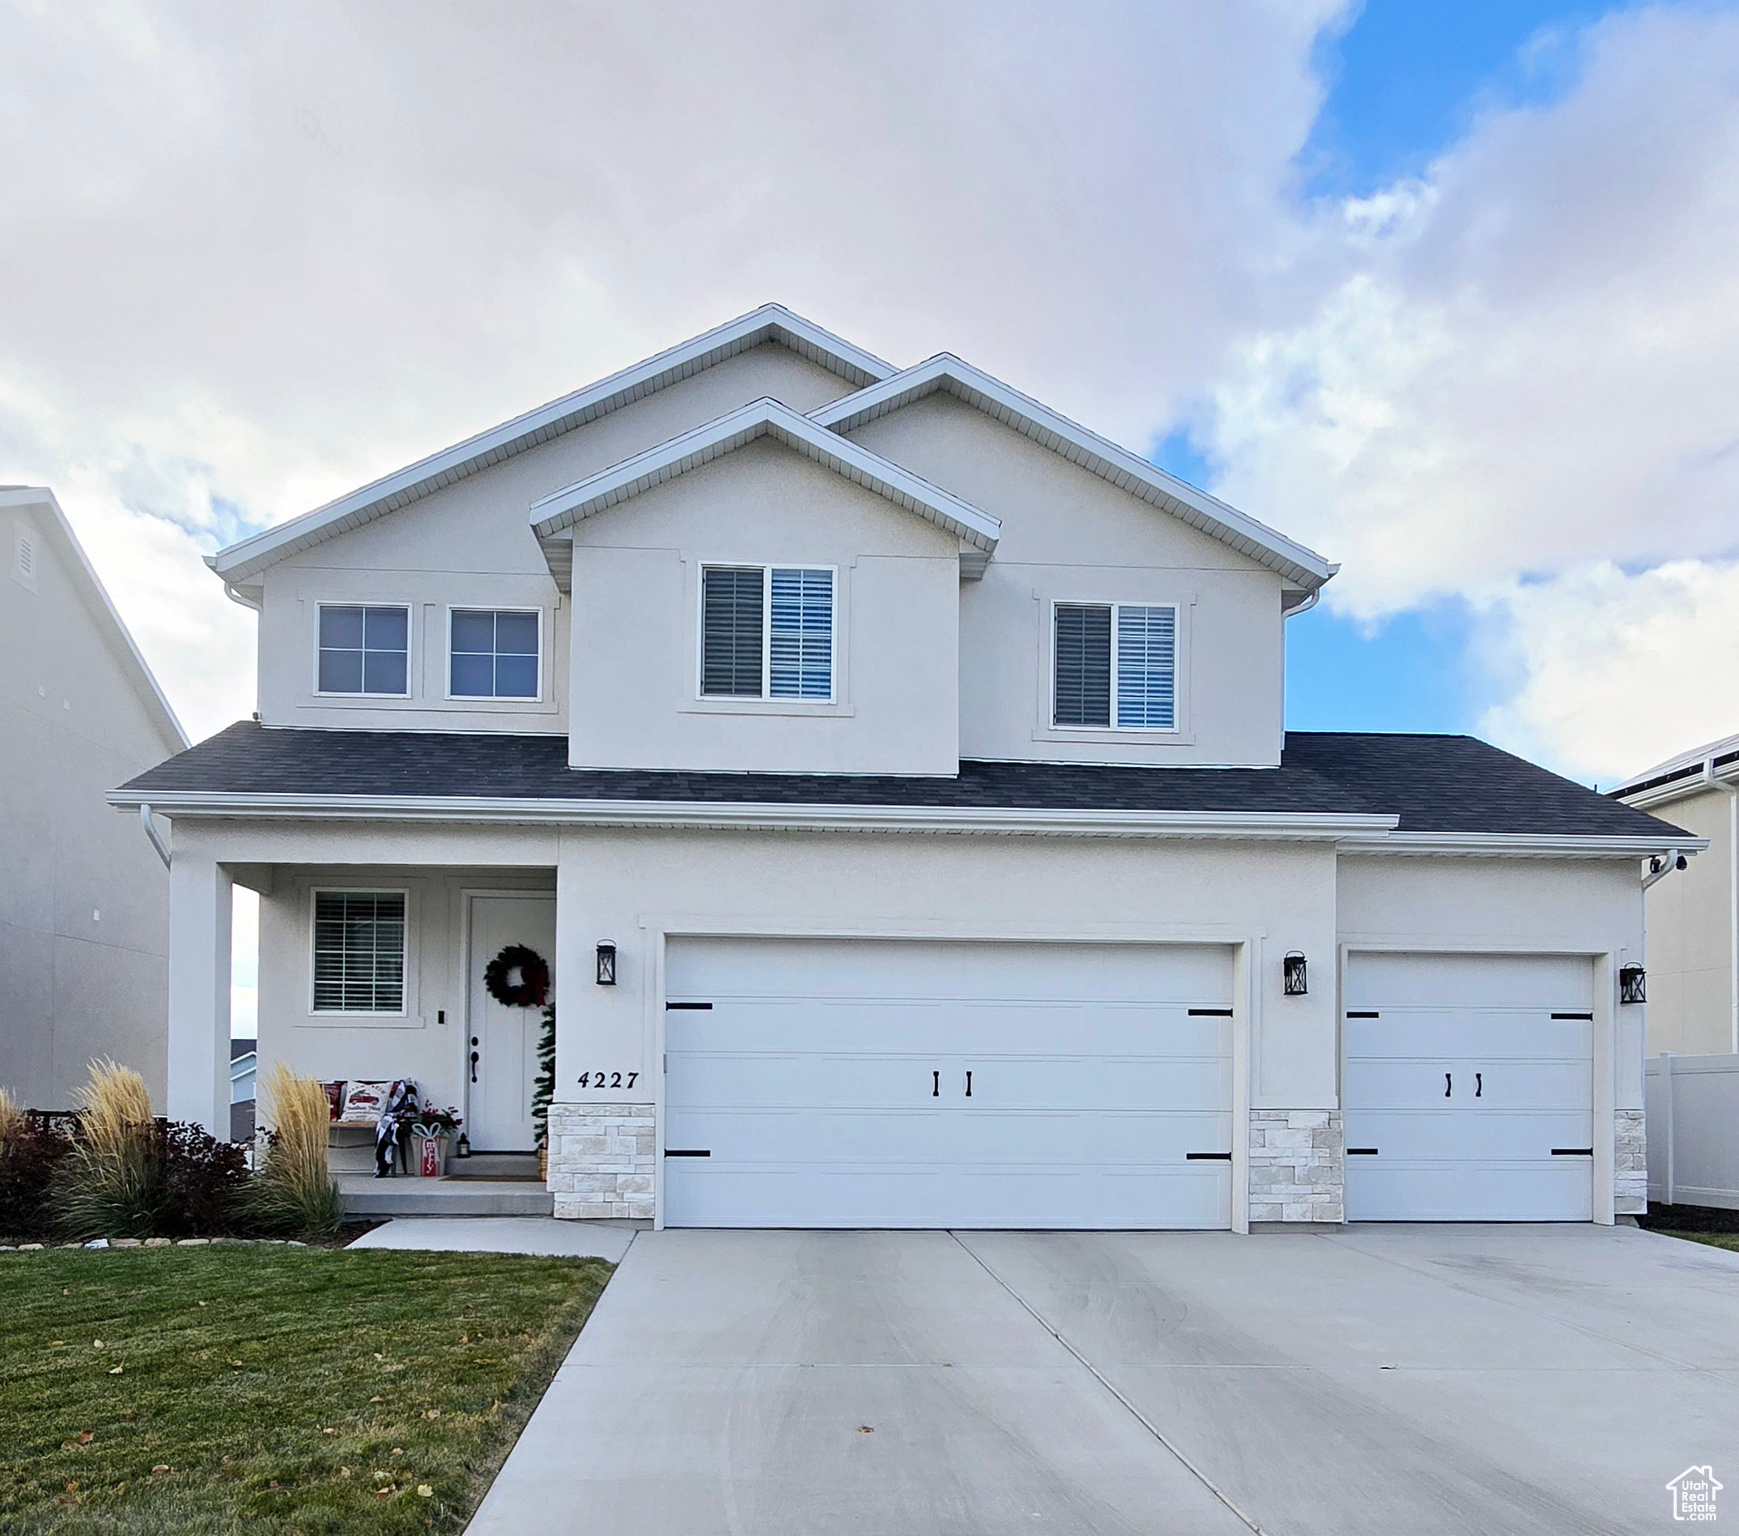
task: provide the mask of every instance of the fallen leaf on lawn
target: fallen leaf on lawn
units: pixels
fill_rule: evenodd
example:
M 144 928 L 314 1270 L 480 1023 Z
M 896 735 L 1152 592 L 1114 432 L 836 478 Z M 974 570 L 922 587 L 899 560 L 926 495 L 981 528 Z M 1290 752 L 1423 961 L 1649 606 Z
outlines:
M 78 1434 L 77 1438 L 80 1444 L 90 1444 L 95 1438 L 95 1434 L 91 1431 L 83 1431 Z
M 101 1349 L 105 1347 L 103 1341 L 99 1339 L 93 1341 L 93 1348 L 97 1349 Z
M 75 1480 L 68 1480 L 65 1485 L 65 1492 L 69 1494 L 76 1493 L 79 1488 L 79 1483 Z
M 269 1488 L 274 1490 L 279 1488 L 281 1484 L 276 1480 L 269 1480 Z
M 196 1304 L 202 1307 L 209 1305 L 205 1300 L 198 1300 Z
M 433 1490 L 431 1485 L 425 1484 L 420 1484 L 417 1488 L 418 1497 L 428 1498 L 433 1496 Z
M 352 1470 L 349 1466 L 340 1467 L 340 1474 L 341 1478 L 349 1478 L 352 1474 Z
M 391 1476 L 390 1472 L 382 1470 L 375 1470 L 372 1477 L 377 1481 L 383 1480 Z
M 387 1487 L 375 1490 L 376 1497 L 384 1498 L 394 1496 L 397 1491 L 396 1485 L 389 1485 Z
M 426 1411 L 424 1415 L 426 1419 L 431 1421 L 439 1419 L 442 1411 L 438 1408 L 433 1408 Z
M 861 1425 L 858 1428 L 858 1432 L 864 1434 L 874 1433 L 873 1426 Z
M 462 1334 L 460 1343 L 468 1345 L 471 1341 L 468 1334 Z
M 118 1365 L 107 1372 L 109 1374 L 122 1374 L 125 1366 Z
M 378 1394 L 370 1398 L 370 1404 L 378 1404 L 383 1402 L 384 1398 Z
M 222 1457 L 221 1462 L 222 1465 L 227 1466 L 231 1464 L 231 1457 L 226 1455 Z
M 392 1447 L 391 1455 L 395 1457 L 401 1457 L 404 1453 L 403 1447 L 399 1446 Z
M 240 1360 L 232 1360 L 231 1363 L 232 1367 L 239 1368 L 244 1368 L 244 1362 Z
M 157 1475 L 168 1474 L 171 1470 L 170 1466 L 166 1464 L 160 1464 L 153 1466 L 152 1471 L 153 1475 Z
M 65 1340 L 55 1340 L 51 1342 L 51 1347 L 64 1347 Z
M 339 1430 L 333 1427 L 326 1427 L 321 1430 L 323 1435 L 332 1436 L 338 1436 Z

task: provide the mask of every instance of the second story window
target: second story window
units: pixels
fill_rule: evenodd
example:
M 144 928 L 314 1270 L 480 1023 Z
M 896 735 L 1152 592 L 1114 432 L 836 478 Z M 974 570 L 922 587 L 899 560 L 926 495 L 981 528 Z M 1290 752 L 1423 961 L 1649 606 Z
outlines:
M 325 694 L 347 694 L 404 697 L 408 692 L 409 609 L 402 606 L 321 605 L 318 611 L 318 692 Z
M 708 566 L 702 571 L 700 689 L 702 696 L 827 702 L 833 698 L 834 574 L 830 568 Z
M 1054 676 L 1053 725 L 1059 727 L 1173 730 L 1176 724 L 1176 647 L 1177 609 L 1171 605 L 1057 603 L 1054 610 Z
M 540 614 L 529 611 L 456 609 L 451 613 L 451 629 L 449 694 L 457 698 L 536 699 L 540 696 L 539 659 Z

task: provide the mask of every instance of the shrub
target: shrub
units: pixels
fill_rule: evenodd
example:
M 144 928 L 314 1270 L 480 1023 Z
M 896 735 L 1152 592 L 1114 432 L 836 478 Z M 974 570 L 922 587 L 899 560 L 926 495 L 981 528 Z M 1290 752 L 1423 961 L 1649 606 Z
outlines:
M 247 1190 L 246 1208 L 250 1218 L 266 1231 L 324 1236 L 336 1230 L 344 1214 L 344 1198 L 330 1177 L 327 1154 L 329 1104 L 321 1083 L 296 1076 L 281 1062 L 276 1062 L 267 1077 L 266 1090 L 271 1127 L 261 1167 Z
M 217 1139 L 196 1124 L 185 1122 L 158 1122 L 164 1198 L 158 1236 L 213 1235 L 231 1231 L 245 1214 L 244 1200 L 250 1178 L 242 1146 Z
M 0 1090 L 0 1232 L 12 1236 L 34 1235 L 46 1231 L 50 1223 L 47 1196 L 55 1170 L 72 1149 L 72 1139 L 47 1123 L 36 1121 L 24 1113 L 4 1090 Z
M 55 1171 L 49 1197 L 58 1226 L 72 1238 L 155 1235 L 163 1217 L 166 1197 L 159 1146 L 159 1134 L 142 1076 L 109 1060 L 92 1061 L 89 1082 L 74 1093 L 82 1111 L 72 1150 Z

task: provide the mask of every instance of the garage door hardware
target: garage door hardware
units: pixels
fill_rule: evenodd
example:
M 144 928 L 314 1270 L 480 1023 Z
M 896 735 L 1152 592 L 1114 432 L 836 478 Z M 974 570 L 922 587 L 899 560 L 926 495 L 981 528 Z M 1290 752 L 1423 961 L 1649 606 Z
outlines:
M 1188 1015 L 1192 1017 L 1233 1017 L 1233 1010 L 1229 1008 L 1188 1008 Z
M 1580 1156 L 1593 1157 L 1593 1148 L 1552 1148 L 1552 1156 Z
M 1554 1020 L 1593 1021 L 1593 1012 L 1554 1012 L 1549 1016 Z
M 711 1011 L 714 1005 L 710 1002 L 697 1002 L 667 1001 L 665 1005 L 667 1011 Z
M 1379 1012 L 1375 1011 L 1348 1011 L 1346 1017 L 1350 1019 L 1374 1019 L 1380 1016 Z
M 1346 1156 L 1378 1156 L 1379 1149 L 1374 1147 L 1347 1147 Z
M 675 1149 L 667 1148 L 664 1153 L 665 1157 L 684 1158 L 710 1158 L 710 1149 Z
M 1191 1152 L 1186 1154 L 1186 1160 L 1213 1160 L 1230 1161 L 1233 1155 L 1229 1150 L 1225 1152 Z

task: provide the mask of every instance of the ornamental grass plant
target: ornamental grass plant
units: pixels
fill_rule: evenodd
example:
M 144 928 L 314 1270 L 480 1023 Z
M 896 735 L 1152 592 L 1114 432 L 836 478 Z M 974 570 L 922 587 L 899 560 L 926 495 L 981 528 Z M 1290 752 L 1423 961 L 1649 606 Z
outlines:
M 313 1079 L 298 1077 L 282 1061 L 274 1063 L 266 1079 L 267 1113 L 271 1126 L 261 1163 L 247 1192 L 247 1207 L 252 1220 L 265 1230 L 319 1236 L 336 1231 L 344 1215 L 344 1198 L 330 1176 L 327 1151 L 329 1105 L 323 1086 Z
M 91 1062 L 89 1080 L 73 1094 L 81 1109 L 78 1133 L 69 1152 L 54 1172 L 48 1199 L 58 1225 L 71 1237 L 154 1236 L 162 1218 L 165 1194 L 157 1124 L 153 1116 L 148 1091 L 141 1074 L 105 1058 Z

